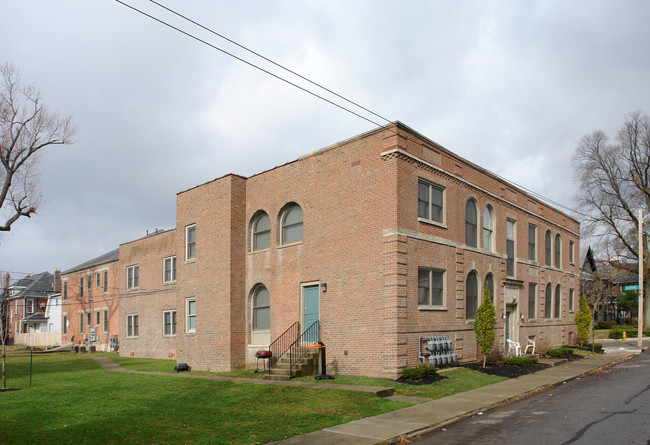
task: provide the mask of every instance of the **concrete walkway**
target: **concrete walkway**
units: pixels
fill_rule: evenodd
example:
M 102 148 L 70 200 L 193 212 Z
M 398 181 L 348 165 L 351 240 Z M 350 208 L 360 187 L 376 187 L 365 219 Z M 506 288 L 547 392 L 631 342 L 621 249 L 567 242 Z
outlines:
M 438 428 L 473 414 L 521 397 L 547 387 L 557 385 L 638 354 L 639 350 L 618 343 L 609 345 L 605 354 L 570 362 L 556 360 L 550 368 L 513 379 L 503 381 L 473 390 L 434 400 L 424 398 L 400 396 L 393 395 L 394 388 L 362 386 L 342 385 L 329 383 L 325 385 L 313 382 L 279 381 L 201 375 L 186 373 L 174 373 L 148 372 L 127 370 L 106 357 L 92 357 L 105 369 L 111 371 L 201 379 L 242 383 L 327 388 L 364 392 L 391 399 L 415 403 L 414 406 L 328 428 L 274 443 L 281 444 L 300 444 L 307 443 L 316 445 L 325 444 L 365 445 L 376 444 L 403 436 L 409 437 L 424 433 L 434 428 Z

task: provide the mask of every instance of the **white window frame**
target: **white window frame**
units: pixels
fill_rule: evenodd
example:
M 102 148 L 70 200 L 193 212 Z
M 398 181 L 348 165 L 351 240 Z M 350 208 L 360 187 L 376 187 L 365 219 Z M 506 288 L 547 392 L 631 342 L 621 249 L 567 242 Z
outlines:
M 34 299 L 27 299 L 26 302 L 26 313 L 30 313 L 30 314 L 35 312 L 35 304 Z
M 418 178 L 418 206 L 417 213 L 419 221 L 441 226 L 445 226 L 446 222 L 446 189 L 445 187 L 422 178 Z M 432 195 L 431 190 L 433 187 L 441 192 L 441 216 L 440 221 L 432 218 L 432 213 L 431 208 L 433 204 L 431 198 Z M 427 212 L 428 216 L 421 216 L 419 210 L 419 193 L 420 183 L 429 187 L 428 194 L 428 202 L 427 200 L 428 207 Z
M 269 249 L 271 244 L 271 223 L 269 215 L 263 211 L 259 211 L 253 218 L 251 225 L 250 237 L 250 249 L 252 252 Z M 262 218 L 266 218 L 268 222 L 269 228 L 265 230 L 258 230 L 257 228 L 259 223 Z M 268 235 L 268 245 L 259 247 L 258 237 L 261 235 Z
M 99 271 L 96 271 L 95 274 L 95 286 L 96 288 L 100 288 L 101 286 L 101 275 Z
M 575 249 L 575 244 L 573 240 L 570 240 L 569 243 L 569 263 L 572 265 L 576 264 L 575 263 L 574 251 Z
M 108 309 L 103 309 L 103 333 L 107 333 L 108 331 L 109 326 L 108 319 Z
M 139 287 L 139 264 L 135 264 L 127 267 L 126 272 L 127 290 L 138 289 Z
M 176 256 L 171 256 L 163 259 L 163 283 L 167 284 L 176 282 Z M 167 265 L 169 263 L 170 267 L 169 271 L 170 279 L 167 279 Z
M 171 337 L 176 336 L 177 324 L 176 310 L 167 310 L 163 312 L 163 316 L 162 320 L 163 326 L 163 336 L 167 337 Z M 169 323 L 167 323 L 166 316 L 169 316 Z M 169 333 L 166 332 L 169 324 Z
M 536 320 L 537 314 L 537 283 L 529 283 L 528 307 L 528 317 L 529 321 L 532 320 Z M 531 305 L 531 294 L 532 296 L 532 308 Z M 532 311 L 532 317 L 530 316 Z
M 93 274 L 89 273 L 87 275 L 87 290 L 90 291 L 92 290 L 92 275 Z
M 517 267 L 517 222 L 513 219 L 507 218 L 506 223 L 506 275 L 509 277 L 516 277 Z M 512 267 L 512 273 L 508 275 L 508 268 L 507 264 L 509 260 L 508 253 L 508 245 L 511 241 L 513 246 Z M 508 232 L 508 227 L 511 223 L 512 228 L 512 232 L 510 235 Z
M 96 310 L 95 313 L 95 327 L 100 326 L 101 319 L 100 310 Z
M 554 289 L 553 296 L 554 300 L 553 301 L 554 306 L 553 307 L 553 318 L 558 320 L 562 318 L 562 306 L 561 308 L 562 303 L 561 299 L 562 291 L 562 286 L 559 284 L 557 284 Z
M 187 298 L 185 303 L 186 321 L 186 333 L 196 333 L 196 298 Z M 190 303 L 194 303 L 194 312 L 190 314 Z M 193 324 L 193 327 L 190 326 Z
M 491 205 L 487 204 L 484 208 L 482 218 L 482 228 L 481 232 L 482 234 L 481 238 L 482 244 L 483 249 L 491 252 L 495 252 L 495 242 L 494 244 L 495 235 L 494 231 L 496 226 L 495 222 L 494 211 Z M 489 224 L 486 228 L 486 220 Z M 487 212 L 488 218 L 485 217 Z M 486 233 L 487 235 L 487 244 L 486 241 Z
M 304 213 L 301 207 L 296 203 L 291 203 L 284 208 L 280 216 L 279 233 L 280 245 L 294 244 L 303 242 L 304 236 Z M 292 241 L 287 241 L 286 238 L 286 233 L 285 233 L 288 228 L 298 227 L 299 225 L 301 228 L 301 234 L 300 238 Z M 300 222 L 286 224 L 286 218 L 290 211 L 296 208 L 299 210 L 301 214 Z
M 418 309 L 423 310 L 447 310 L 446 303 L 446 271 L 442 269 L 427 267 L 418 267 L 418 274 L 417 296 L 418 304 Z M 440 305 L 432 303 L 433 277 L 436 274 L 441 274 L 441 284 L 442 282 L 441 295 L 442 300 Z M 420 284 L 419 280 L 421 272 L 426 272 L 428 275 L 428 283 L 426 301 L 424 304 L 420 302 Z
M 126 324 L 127 338 L 135 338 L 139 337 L 139 317 L 137 313 L 132 314 L 128 314 L 126 317 Z
M 192 224 L 185 227 L 185 261 L 192 261 L 196 260 L 196 224 Z M 189 241 L 189 237 L 190 231 L 193 232 L 194 238 L 192 242 Z M 193 251 L 194 252 L 190 253 L 190 247 L 193 247 Z
M 479 208 L 476 200 L 471 197 L 467 199 L 465 209 L 465 243 L 468 247 L 479 248 L 479 217 L 478 210 Z M 473 237 L 474 245 L 469 244 L 468 241 L 469 236 Z M 473 212 L 468 208 L 470 201 L 473 206 Z M 473 216 L 474 220 L 473 222 L 470 222 L 468 218 Z
M 108 270 L 104 270 L 103 273 L 103 285 L 102 289 L 105 294 L 108 290 Z
M 67 283 L 68 283 L 67 279 L 62 281 L 62 300 L 67 300 L 67 294 L 68 288 Z
M 537 246 L 537 227 L 535 224 L 529 223 L 528 228 L 529 226 L 528 233 L 528 259 L 532 261 L 538 261 Z M 531 228 L 533 232 L 533 241 L 531 244 Z M 531 250 L 531 245 L 532 247 L 532 253 Z
M 569 312 L 572 313 L 575 311 L 575 293 L 574 289 L 569 289 Z
M 554 238 L 553 261 L 554 267 L 558 268 L 562 268 L 562 241 L 561 236 L 558 232 Z

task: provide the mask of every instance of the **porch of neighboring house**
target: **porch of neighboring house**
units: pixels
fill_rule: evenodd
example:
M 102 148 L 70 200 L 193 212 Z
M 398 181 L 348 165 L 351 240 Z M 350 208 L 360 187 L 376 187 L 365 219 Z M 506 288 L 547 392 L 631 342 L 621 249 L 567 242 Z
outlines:
M 61 346 L 61 332 L 48 332 L 48 319 L 42 312 L 36 312 L 24 318 L 20 323 L 20 333 L 14 333 L 14 344 L 18 345 L 35 346 Z

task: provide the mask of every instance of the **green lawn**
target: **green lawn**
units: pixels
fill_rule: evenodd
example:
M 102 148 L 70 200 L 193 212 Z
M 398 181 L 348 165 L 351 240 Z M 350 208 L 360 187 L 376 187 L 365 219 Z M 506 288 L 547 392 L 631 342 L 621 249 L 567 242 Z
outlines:
M 397 394 L 401 395 L 425 397 L 435 399 L 466 391 L 501 381 L 507 379 L 504 377 L 495 376 L 464 368 L 453 369 L 442 374 L 449 378 L 427 385 L 412 385 L 389 380 L 354 376 L 336 376 L 334 380 L 325 380 L 319 382 L 325 385 L 332 383 L 355 385 L 380 386 L 394 387 Z M 313 377 L 302 377 L 294 380 L 305 381 L 314 381 Z
M 0 392 L 0 443 L 122 443 L 127 442 L 150 443 L 216 443 L 239 444 L 263 443 L 394 410 L 408 405 L 357 392 L 224 382 L 104 371 L 89 355 L 65 353 L 34 355 L 33 372 L 33 386 L 29 389 L 29 356 L 7 356 L 8 387 L 22 387 L 20 391 Z M 111 358 L 126 368 L 156 371 L 169 369 L 167 361 L 120 358 L 113 354 Z

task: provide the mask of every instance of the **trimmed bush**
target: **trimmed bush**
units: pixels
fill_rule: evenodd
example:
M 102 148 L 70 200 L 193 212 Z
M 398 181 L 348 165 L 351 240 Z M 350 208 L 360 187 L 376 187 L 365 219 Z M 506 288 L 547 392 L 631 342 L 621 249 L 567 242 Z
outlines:
M 613 327 L 618 325 L 619 324 L 615 321 L 611 320 L 612 321 L 599 321 L 596 325 L 596 329 L 610 329 Z
M 521 366 L 534 364 L 538 364 L 538 359 L 534 357 L 528 357 L 518 356 L 516 357 L 503 358 L 503 363 L 511 366 Z
M 578 337 L 580 344 L 584 344 L 588 337 L 589 332 L 590 334 L 593 319 L 591 310 L 587 302 L 585 294 L 584 296 L 583 294 L 580 300 L 579 309 L 575 316 L 575 322 L 577 329 L 578 333 Z
M 586 344 L 586 348 L 590 350 L 593 348 L 594 351 L 597 352 L 601 352 L 603 348 L 602 344 L 598 343 L 594 343 L 592 344 Z
M 427 376 L 436 374 L 436 369 L 434 366 L 426 364 L 422 364 L 411 368 L 407 368 L 403 370 L 401 376 L 406 379 L 413 380 L 418 380 Z
M 626 326 L 617 326 L 609 330 L 608 338 L 613 339 L 623 339 L 623 332 L 627 332 L 627 338 L 633 337 L 637 337 L 638 333 L 637 328 Z M 650 330 L 643 330 L 643 336 L 650 336 Z
M 573 352 L 571 348 L 565 347 L 562 347 L 558 348 L 550 349 L 546 351 L 546 355 L 550 357 L 561 357 L 572 354 Z

